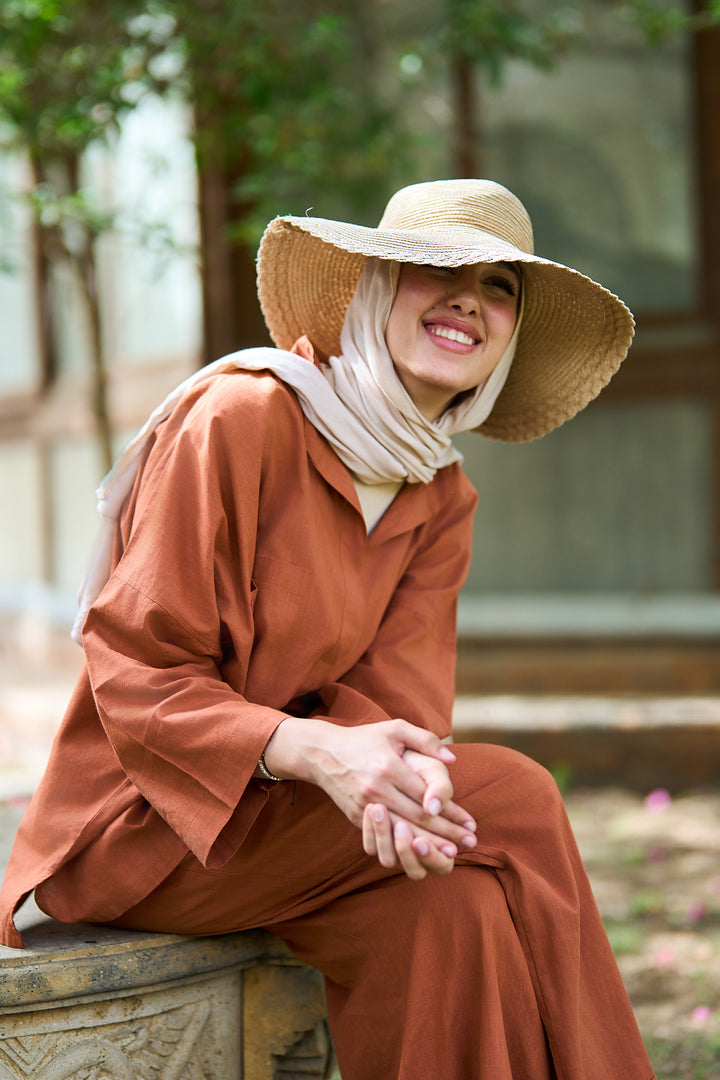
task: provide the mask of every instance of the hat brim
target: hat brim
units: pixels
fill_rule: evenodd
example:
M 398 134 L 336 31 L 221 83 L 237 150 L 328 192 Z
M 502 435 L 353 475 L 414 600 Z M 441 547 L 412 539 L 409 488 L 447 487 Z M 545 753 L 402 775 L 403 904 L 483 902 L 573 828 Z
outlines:
M 503 261 L 522 263 L 523 317 L 516 353 L 507 381 L 486 421 L 477 430 L 481 435 L 506 441 L 527 441 L 544 435 L 582 410 L 607 384 L 628 352 L 635 328 L 632 313 L 614 294 L 576 270 L 527 252 L 486 232 L 464 226 L 388 230 L 365 227 L 325 219 L 284 217 L 274 219 L 266 230 L 258 253 L 258 294 L 268 330 L 277 347 L 288 349 L 305 333 L 325 355 L 338 355 L 345 313 L 365 261 L 370 257 L 419 264 L 450 266 Z

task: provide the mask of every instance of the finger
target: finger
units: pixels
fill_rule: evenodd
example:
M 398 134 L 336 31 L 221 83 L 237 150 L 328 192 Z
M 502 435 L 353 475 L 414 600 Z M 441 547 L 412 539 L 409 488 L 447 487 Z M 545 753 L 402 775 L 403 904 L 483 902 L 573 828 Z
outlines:
M 428 781 L 422 804 L 425 811 L 429 816 L 438 816 L 451 801 L 454 793 L 452 783 L 447 775 L 444 765 L 438 762 L 434 769 L 429 769 L 421 774 Z
M 409 824 L 403 820 L 399 820 L 395 823 L 393 833 L 396 852 L 404 871 L 408 877 L 414 880 L 420 880 L 426 876 L 428 871 L 414 850 L 414 838 Z
M 410 826 L 414 838 L 426 841 L 447 858 L 454 860 L 458 854 L 458 846 L 452 842 L 420 826 L 414 825 Z M 399 819 L 395 815 L 390 814 L 391 821 L 394 826 Z
M 373 856 L 377 856 L 377 844 L 372 819 L 373 804 L 369 804 L 364 807 L 362 822 L 362 836 L 363 848 L 367 855 Z
M 457 812 L 461 809 L 450 803 L 452 816 L 461 819 L 457 822 L 449 819 L 444 813 L 439 816 L 431 816 L 425 813 L 423 806 L 396 790 L 386 802 L 387 807 L 390 812 L 412 824 L 426 830 L 431 834 L 454 843 L 462 850 L 467 850 L 476 846 L 476 837 L 473 829 L 466 827 L 470 821 L 466 812 Z
M 380 802 L 387 805 L 389 793 L 395 790 L 402 792 L 417 803 L 421 804 L 427 785 L 416 769 L 411 768 L 404 760 L 402 754 L 392 747 L 393 740 L 389 740 L 388 752 L 382 755 L 374 766 L 365 770 L 366 785 L 363 794 L 369 802 Z
M 452 780 L 444 764 L 409 749 L 403 756 L 403 760 L 427 782 L 428 786 L 422 800 L 423 808 L 428 815 L 435 816 L 441 813 L 453 822 L 470 831 L 476 832 L 477 825 L 472 816 L 456 804 L 451 802 L 453 793 Z
M 460 826 L 465 832 L 477 833 L 477 823 L 471 815 L 462 806 L 452 801 L 445 804 L 442 810 L 442 816 L 451 822 Z
M 363 817 L 368 819 L 373 833 L 375 853 L 381 865 L 386 868 L 391 868 L 397 865 L 396 849 L 394 845 L 392 824 L 386 807 L 381 804 L 371 804 Z
M 426 789 L 422 800 L 426 813 L 434 816 L 440 813 L 444 805 L 451 800 L 454 792 L 452 782 L 446 766 L 443 762 L 412 750 L 406 750 L 403 756 L 403 761 L 422 778 L 426 785 Z
M 451 799 L 452 788 L 448 797 L 447 792 L 447 787 L 441 780 L 436 784 L 430 783 L 422 799 L 422 807 L 427 817 L 435 817 L 442 816 L 448 821 L 459 826 L 464 831 L 470 833 L 477 833 L 477 824 L 473 817 L 462 807 Z
M 402 754 L 401 763 L 409 768 L 411 774 L 398 772 L 392 762 L 388 776 L 398 789 L 420 804 L 425 814 L 430 817 L 445 813 L 446 806 L 450 806 L 454 791 L 451 778 L 444 763 L 414 750 L 408 749 Z M 471 831 L 475 831 L 477 827 L 471 816 L 454 805 L 449 820 Z
M 439 737 L 432 732 L 399 718 L 397 718 L 390 722 L 390 731 L 391 737 L 404 744 L 405 746 L 442 761 L 453 762 L 456 758 L 452 751 L 440 741 Z
M 448 875 L 454 868 L 454 857 L 457 850 L 451 845 L 443 845 L 439 846 L 424 836 L 414 836 L 412 846 L 422 865 L 429 871 L 439 875 Z

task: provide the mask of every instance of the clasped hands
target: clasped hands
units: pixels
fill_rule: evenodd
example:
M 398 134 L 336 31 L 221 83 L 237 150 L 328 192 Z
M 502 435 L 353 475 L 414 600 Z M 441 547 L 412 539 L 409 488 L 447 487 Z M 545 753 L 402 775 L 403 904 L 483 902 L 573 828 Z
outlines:
M 281 776 L 307 780 L 320 786 L 362 833 L 364 851 L 377 857 L 382 866 L 390 868 L 399 865 L 411 879 L 421 879 L 429 873 L 450 874 L 459 851 L 475 847 L 476 822 L 452 799 L 453 789 L 447 766 L 456 760 L 454 753 L 432 733 L 400 719 L 346 727 L 319 720 L 289 717 L 276 729 L 265 750 L 265 760 L 269 768 Z

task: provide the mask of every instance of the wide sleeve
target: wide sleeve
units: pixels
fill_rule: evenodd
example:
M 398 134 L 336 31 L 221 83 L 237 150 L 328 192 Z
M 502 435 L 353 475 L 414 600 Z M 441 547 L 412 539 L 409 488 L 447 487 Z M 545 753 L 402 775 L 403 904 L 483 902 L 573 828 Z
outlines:
M 123 521 L 121 552 L 112 576 L 86 618 L 83 640 L 96 706 L 107 735 L 122 766 L 139 791 L 205 865 L 220 865 L 233 853 L 259 807 L 246 802 L 243 814 L 234 814 L 262 750 L 285 713 L 246 701 L 241 692 L 252 640 L 253 595 L 252 572 L 266 437 L 266 409 L 261 401 L 237 414 L 213 388 L 185 401 L 161 428 L 149 453 Z M 222 658 L 232 652 L 235 676 L 232 687 L 221 675 Z M 262 803 L 265 794 L 253 784 L 254 801 Z M 250 396 L 255 385 L 247 376 Z
M 457 598 L 468 572 L 471 557 L 472 523 L 477 501 L 475 490 L 457 467 L 452 483 L 446 478 L 445 486 L 448 496 L 421 530 L 419 541 L 388 606 L 375 637 L 360 659 L 343 677 L 317 691 L 321 702 L 312 712 L 348 724 L 399 717 L 436 733 L 441 739 L 451 735 L 457 648 Z

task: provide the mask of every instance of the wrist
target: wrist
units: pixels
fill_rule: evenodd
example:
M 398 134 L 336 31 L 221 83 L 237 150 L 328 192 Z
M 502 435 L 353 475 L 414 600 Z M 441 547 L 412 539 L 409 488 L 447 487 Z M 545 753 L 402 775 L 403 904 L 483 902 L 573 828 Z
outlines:
M 326 722 L 289 716 L 285 718 L 275 730 L 266 745 L 263 754 L 266 769 L 279 778 L 316 782 L 314 763 L 319 742 L 322 737 L 320 729 L 327 726 Z
M 253 776 L 258 779 L 275 783 L 282 781 L 285 777 L 278 776 L 270 771 L 265 760 L 265 751 L 260 754 Z

